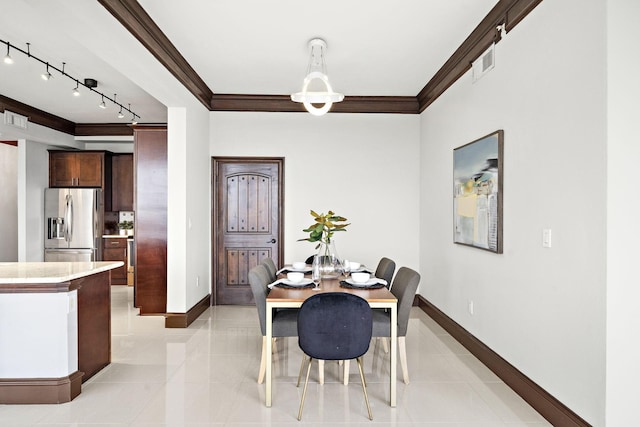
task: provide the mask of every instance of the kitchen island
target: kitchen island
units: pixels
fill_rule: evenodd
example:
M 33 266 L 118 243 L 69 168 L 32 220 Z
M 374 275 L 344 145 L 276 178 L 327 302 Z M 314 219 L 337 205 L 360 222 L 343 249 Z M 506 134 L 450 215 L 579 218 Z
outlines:
M 18 262 L 14 263 L 0 263 L 0 404 L 34 403 L 57 403 L 68 402 L 80 394 L 82 383 L 109 364 L 111 359 L 110 305 L 110 270 L 123 266 L 122 262 Z

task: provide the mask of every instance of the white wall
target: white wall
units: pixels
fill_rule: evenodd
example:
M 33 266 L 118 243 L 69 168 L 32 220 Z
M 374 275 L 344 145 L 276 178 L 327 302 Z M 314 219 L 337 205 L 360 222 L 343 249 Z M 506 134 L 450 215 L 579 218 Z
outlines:
M 640 28 L 637 24 L 637 19 L 640 14 L 640 2 L 621 0 L 608 0 L 607 5 L 607 32 L 608 140 L 607 163 L 608 167 L 607 188 L 608 197 L 607 230 L 607 367 L 606 425 L 611 426 L 624 426 L 637 424 L 637 386 L 640 381 L 640 367 L 637 356 L 640 345 L 635 338 L 640 330 L 640 318 L 636 304 L 640 299 L 640 290 L 637 270 L 638 258 L 637 243 L 640 239 L 640 224 L 636 213 L 640 211 L 640 200 L 636 195 L 637 170 L 640 151 L 638 121 L 640 114 L 640 81 L 637 77 L 640 59 L 637 53 L 637 42 L 640 38 Z
M 19 140 L 19 187 L 18 191 L 19 199 L 18 207 L 19 241 L 19 261 L 28 262 L 44 261 L 44 190 L 49 185 L 48 164 L 49 155 L 47 151 L 51 146 L 28 140 Z
M 249 113 L 213 112 L 211 116 L 211 156 L 284 157 L 284 226 L 285 263 L 301 260 L 314 253 L 314 243 L 296 241 L 307 236 L 301 231 L 313 222 L 308 210 L 323 212 L 331 210 L 346 217 L 352 224 L 346 233 L 337 234 L 335 240 L 339 255 L 375 267 L 381 256 L 391 257 L 400 266 L 404 265 L 418 269 L 419 183 L 419 117 L 414 115 L 338 114 L 317 117 L 304 113 Z
M 427 286 L 421 294 L 500 355 L 594 426 L 604 425 L 605 401 L 606 199 L 605 22 L 604 1 L 561 0 L 542 3 L 496 46 L 496 68 L 473 85 L 468 72 L 421 115 L 421 192 L 421 266 Z M 500 255 L 452 243 L 452 149 L 499 129 L 505 130 L 504 169 L 504 254 Z M 552 248 L 542 248 L 542 229 L 552 228 Z M 475 303 L 473 316 L 467 310 L 470 299 Z M 580 19 L 575 19 L 576 10 L 580 10 Z
M 18 235 L 17 206 L 18 174 L 17 170 L 18 160 L 18 150 L 16 146 L 2 143 L 0 141 L 0 187 L 2 190 L 2 195 L 0 198 L 0 236 L 2 236 L 2 245 L 0 245 L 0 262 L 14 262 L 18 260 Z
M 187 311 L 210 292 L 210 217 L 211 208 L 210 193 L 209 112 L 194 99 L 185 107 L 169 107 L 168 112 L 168 198 L 169 202 L 168 217 L 168 270 L 167 311 L 182 313 Z

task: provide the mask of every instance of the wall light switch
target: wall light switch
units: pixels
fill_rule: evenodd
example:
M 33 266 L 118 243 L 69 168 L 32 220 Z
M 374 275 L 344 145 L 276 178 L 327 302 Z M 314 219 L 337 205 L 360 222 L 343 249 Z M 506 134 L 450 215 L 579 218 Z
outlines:
M 550 229 L 543 229 L 543 231 L 542 246 L 545 247 L 550 248 L 552 245 L 552 230 Z

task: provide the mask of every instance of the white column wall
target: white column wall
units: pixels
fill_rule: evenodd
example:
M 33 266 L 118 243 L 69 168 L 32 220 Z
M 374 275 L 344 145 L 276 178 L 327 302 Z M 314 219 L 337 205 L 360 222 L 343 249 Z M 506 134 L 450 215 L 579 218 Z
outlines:
M 18 260 L 18 222 L 17 218 L 18 214 L 17 203 L 18 181 L 18 173 L 17 169 L 18 161 L 18 150 L 16 146 L 2 143 L 0 141 L 0 188 L 2 188 L 2 197 L 0 197 L 0 235 L 3 241 L 0 247 L 0 262 L 14 262 Z
M 308 212 L 312 209 L 321 212 L 333 211 L 348 218 L 351 224 L 345 233 L 336 234 L 335 239 L 338 252 L 341 256 L 374 267 L 383 255 L 394 259 L 398 265 L 419 269 L 418 247 L 419 211 L 419 117 L 414 115 L 356 114 L 329 114 L 320 118 L 304 113 L 247 113 L 213 112 L 211 116 L 211 156 L 284 157 L 284 261 L 288 263 L 304 259 L 315 252 L 315 244 L 296 240 L 308 236 L 301 231 L 314 221 Z
M 593 425 L 605 425 L 606 206 L 605 13 L 604 1 L 560 0 L 542 3 L 496 46 L 496 67 L 473 85 L 468 72 L 421 115 L 421 194 L 421 263 L 424 282 L 429 284 L 422 292 L 431 302 L 559 400 Z M 452 243 L 452 150 L 498 129 L 505 130 L 504 169 L 504 253 L 500 255 Z M 542 248 L 542 229 L 552 229 L 552 248 Z M 469 313 L 468 301 L 474 301 L 474 314 Z
M 210 160 L 209 151 L 209 112 L 194 100 L 186 107 L 169 107 L 168 112 L 168 240 L 168 261 L 167 312 L 185 313 L 210 292 L 210 275 L 209 271 L 210 257 L 210 215 L 211 207 L 209 199 L 210 178 L 209 169 Z

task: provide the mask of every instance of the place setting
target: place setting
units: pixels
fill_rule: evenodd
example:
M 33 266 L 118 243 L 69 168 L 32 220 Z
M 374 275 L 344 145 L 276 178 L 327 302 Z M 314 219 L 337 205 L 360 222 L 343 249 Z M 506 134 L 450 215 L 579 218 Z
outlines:
M 345 280 L 340 281 L 340 287 L 352 289 L 379 289 L 387 286 L 387 281 L 383 279 L 374 276 L 358 263 L 350 262 L 344 259 L 342 267 Z
M 291 271 L 286 273 L 286 278 L 281 278 L 268 285 L 268 289 L 272 289 L 277 286 L 277 287 L 289 289 L 297 289 L 312 288 L 316 286 L 313 279 L 304 277 L 304 273 L 299 271 Z
M 310 266 L 303 262 L 293 262 L 292 264 L 284 267 L 279 270 L 278 270 L 276 274 L 286 274 L 290 272 L 301 272 L 305 274 L 311 272 L 312 270 L 311 266 Z

